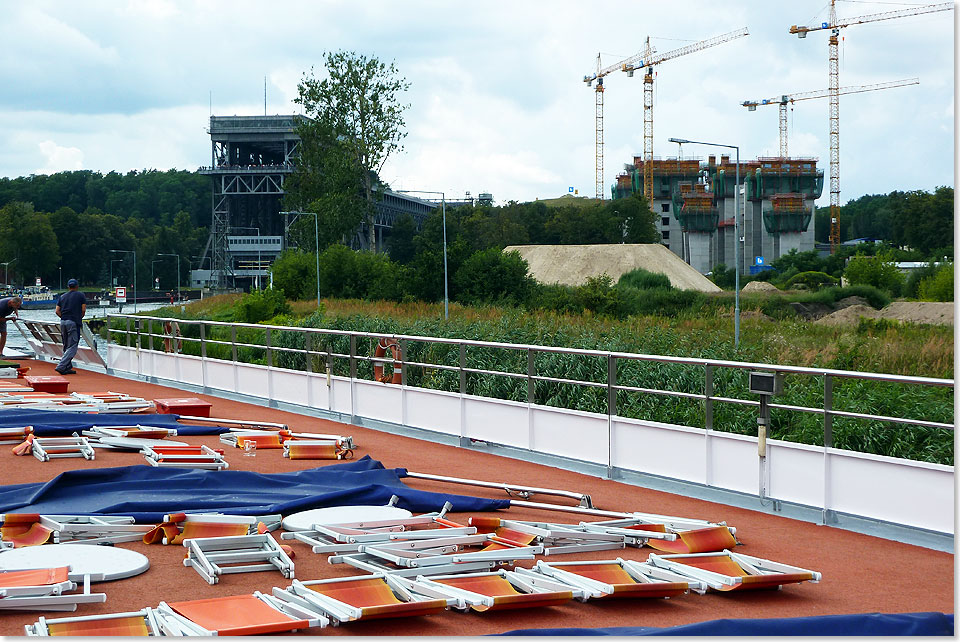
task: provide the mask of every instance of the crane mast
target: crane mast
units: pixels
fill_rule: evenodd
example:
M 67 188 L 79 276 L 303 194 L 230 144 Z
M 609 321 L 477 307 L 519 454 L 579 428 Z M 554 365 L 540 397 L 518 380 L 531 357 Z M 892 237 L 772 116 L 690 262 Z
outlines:
M 653 145 L 653 102 L 654 66 L 668 60 L 692 53 L 748 35 L 748 29 L 745 27 L 710 39 L 701 41 L 661 54 L 657 53 L 655 47 L 651 46 L 648 35 L 643 51 L 614 64 L 600 69 L 600 61 L 598 56 L 597 69 L 593 74 L 583 77 L 583 81 L 590 87 L 597 80 L 595 125 L 596 143 L 595 149 L 596 189 L 597 198 L 603 199 L 603 78 L 615 71 L 626 72 L 630 78 L 636 71 L 645 69 L 644 78 L 643 122 L 644 128 L 644 193 L 652 209 L 653 179 L 652 175 Z
M 830 102 L 829 115 L 830 161 L 830 215 L 831 223 L 830 236 L 831 252 L 835 252 L 840 238 L 839 218 L 840 194 L 839 120 L 839 81 L 838 48 L 840 28 L 877 21 L 900 18 L 953 9 L 953 3 L 943 3 L 920 6 L 908 9 L 872 14 L 838 20 L 836 14 L 836 0 L 830 0 L 829 22 L 824 22 L 817 26 L 791 26 L 788 32 L 804 39 L 808 32 L 829 29 L 830 33 L 828 42 L 829 80 L 828 89 Z

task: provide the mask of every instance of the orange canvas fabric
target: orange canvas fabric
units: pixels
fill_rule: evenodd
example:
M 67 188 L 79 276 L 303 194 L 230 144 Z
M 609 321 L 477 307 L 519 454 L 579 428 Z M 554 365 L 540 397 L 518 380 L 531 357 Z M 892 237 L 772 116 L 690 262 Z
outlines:
M 698 553 L 720 551 L 736 546 L 737 542 L 727 527 L 721 526 L 678 532 L 679 538 L 673 541 L 655 540 L 651 539 L 646 544 L 652 548 L 666 552 L 683 554 L 688 553 Z
M 56 567 L 52 568 L 29 570 L 0 572 L 0 588 L 9 587 L 38 586 L 44 585 L 57 584 L 68 580 L 69 567 Z
M 749 575 L 743 568 L 727 555 L 715 555 L 717 556 L 694 557 L 685 559 L 673 560 L 686 565 L 732 577 L 743 577 Z
M 61 623 L 47 623 L 47 628 L 51 636 L 149 636 L 149 631 L 143 616 L 129 616 L 106 619 L 88 620 L 75 622 Z
M 183 531 L 175 536 L 170 543 L 174 545 L 180 545 L 183 540 L 193 538 L 205 538 L 214 537 L 247 535 L 249 531 L 249 524 L 243 524 L 215 523 L 187 521 L 183 523 Z
M 249 440 L 256 444 L 257 449 L 278 449 L 282 448 L 282 442 L 281 437 L 277 434 L 271 434 L 267 435 L 238 436 L 237 441 L 237 446 L 242 449 Z
M 307 628 L 309 623 L 305 620 L 293 619 L 277 611 L 252 595 L 240 595 L 170 603 L 169 605 L 174 611 L 201 626 L 222 635 L 258 635 Z
M 630 584 L 636 582 L 618 563 L 609 563 L 607 564 L 590 564 L 578 565 L 574 567 L 557 567 L 569 572 L 612 585 L 621 584 Z
M 364 579 L 308 586 L 312 590 L 355 607 L 360 608 L 386 605 L 391 604 L 402 604 L 384 580 L 380 578 Z
M 3 526 L 0 529 L 0 539 L 13 543 L 15 548 L 26 546 L 42 545 L 49 540 L 52 530 L 38 523 L 41 517 L 37 514 L 27 514 L 9 513 L 5 515 Z
M 289 446 L 288 455 L 289 459 L 338 459 L 338 450 L 335 444 L 330 443 L 328 444 L 318 443 L 320 444 L 297 444 Z M 260 448 L 259 442 L 257 447 Z

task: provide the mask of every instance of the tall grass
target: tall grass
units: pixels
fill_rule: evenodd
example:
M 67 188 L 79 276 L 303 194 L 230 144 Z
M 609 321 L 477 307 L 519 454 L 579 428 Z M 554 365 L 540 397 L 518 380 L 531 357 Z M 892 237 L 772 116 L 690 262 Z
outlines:
M 387 334 L 470 339 L 498 342 L 765 363 L 945 378 L 953 376 L 953 336 L 949 327 L 865 321 L 856 326 L 823 326 L 794 319 L 777 321 L 746 315 L 742 322 L 740 350 L 733 350 L 733 323 L 722 300 L 678 317 L 636 316 L 620 321 L 583 314 L 567 314 L 511 308 L 450 306 L 450 320 L 443 321 L 443 304 L 379 302 L 325 299 L 318 315 L 316 302 L 293 302 L 291 316 L 274 320 L 277 324 Z M 834 378 L 833 409 L 953 423 L 953 389 Z M 954 463 L 952 431 L 836 417 L 833 422 L 834 447 L 945 464 Z M 616 376 L 618 385 L 700 394 L 704 391 L 704 370 L 701 366 L 618 359 Z M 615 397 L 618 415 L 697 427 L 705 426 L 704 402 L 621 390 Z M 536 352 L 532 366 L 538 376 L 606 383 L 608 372 L 605 358 Z M 533 388 L 536 404 L 607 413 L 607 397 L 604 389 L 539 380 Z M 817 414 L 773 410 L 771 437 L 814 445 L 823 445 L 823 418 Z M 529 355 L 522 350 L 469 347 L 465 367 L 526 375 Z M 525 378 L 471 373 L 466 378 L 466 393 L 527 402 L 529 398 Z M 819 408 L 823 406 L 823 376 L 788 375 L 779 404 Z M 756 407 L 715 402 L 713 428 L 747 435 L 756 433 Z M 461 355 L 458 346 L 411 341 L 404 356 L 404 361 L 458 367 Z M 408 385 L 459 392 L 459 372 L 429 367 L 406 367 Z M 747 370 L 718 368 L 714 369 L 714 396 L 756 400 L 747 391 Z M 253 345 L 238 348 L 239 360 L 266 364 L 266 335 L 261 329 L 238 329 L 236 341 Z M 227 298 L 186 311 L 192 317 L 223 318 L 235 300 Z M 299 349 L 307 345 L 304 331 L 272 331 L 270 345 Z M 349 354 L 349 338 L 327 336 L 312 339 L 311 350 Z M 273 351 L 273 365 L 302 371 L 309 366 L 303 354 Z M 372 339 L 357 339 L 356 355 L 372 357 L 376 343 Z M 230 345 L 208 345 L 207 356 L 231 359 Z M 207 330 L 206 338 L 231 342 L 228 327 Z M 349 359 L 332 359 L 333 374 L 349 376 Z M 358 377 L 372 378 L 372 362 L 357 361 Z M 326 361 L 315 355 L 309 364 L 310 371 L 323 371 Z M 199 336 L 198 328 L 182 325 L 185 336 Z M 188 342 L 184 352 L 199 354 L 199 345 Z

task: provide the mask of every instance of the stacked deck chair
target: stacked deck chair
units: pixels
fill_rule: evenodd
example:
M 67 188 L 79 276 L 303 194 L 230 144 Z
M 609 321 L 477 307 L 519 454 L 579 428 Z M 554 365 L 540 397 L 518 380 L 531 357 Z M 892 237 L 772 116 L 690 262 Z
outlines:
M 140 540 L 152 527 L 148 525 L 138 525 L 134 523 L 134 518 L 129 516 L 103 516 L 47 515 L 16 513 L 0 515 L 3 525 L 0 529 L 0 539 L 11 543 L 14 547 L 66 543 L 105 544 Z
M 328 619 L 312 610 L 303 609 L 296 604 L 275 596 L 255 592 L 251 595 L 241 595 L 159 604 L 156 610 L 156 618 L 164 635 L 177 636 L 252 635 L 263 635 L 295 631 L 318 627 L 322 628 L 329 624 Z
M 462 611 L 474 610 L 480 612 L 491 610 L 499 610 L 546 607 L 564 604 L 575 597 L 583 599 L 583 590 L 540 575 L 523 575 L 517 572 L 501 569 L 495 572 L 467 573 L 426 577 L 420 575 L 414 580 L 399 577 L 394 579 L 414 592 L 435 598 L 455 600 L 453 607 Z
M 148 607 L 138 611 L 132 612 L 49 619 L 41 617 L 33 624 L 24 626 L 26 636 L 94 636 L 98 637 L 119 636 L 129 637 L 138 636 L 163 636 L 153 609 Z
M 455 598 L 429 598 L 411 591 L 400 579 L 392 574 L 378 574 L 302 582 L 295 579 L 287 589 L 273 588 L 274 596 L 329 617 L 335 624 L 360 620 L 428 615 L 440 612 L 455 604 Z
M 691 589 L 704 590 L 707 586 L 698 580 L 646 563 L 618 558 L 614 560 L 560 562 L 547 563 L 541 559 L 533 569 L 519 568 L 515 571 L 525 578 L 548 577 L 582 591 L 582 600 L 591 599 L 669 598 L 685 594 Z
M 492 533 L 499 538 L 523 545 L 537 544 L 543 547 L 543 556 L 615 549 L 625 548 L 626 537 L 619 533 L 610 533 L 597 530 L 592 531 L 579 524 L 567 524 L 508 520 L 485 516 L 469 518 L 469 524 L 478 528 L 481 533 Z
M 668 553 L 694 553 L 719 551 L 739 544 L 735 537 L 736 529 L 728 526 L 724 522 L 715 523 L 704 520 L 666 516 L 653 514 L 633 513 L 633 517 L 596 522 L 581 522 L 581 526 L 589 531 L 624 535 L 627 546 L 647 546 Z
M 274 530 L 280 526 L 281 515 L 249 516 L 203 513 L 181 513 L 166 514 L 162 523 L 149 529 L 143 536 L 143 542 L 148 544 L 159 543 L 166 545 L 180 545 L 186 539 L 235 536 L 242 536 L 252 534 L 261 534 Z
M 821 573 L 759 558 L 724 550 L 720 553 L 709 553 L 678 555 L 665 555 L 649 554 L 648 563 L 697 580 L 711 590 L 720 591 L 778 589 L 785 584 L 808 582 L 817 583 L 821 578 Z M 701 593 L 707 592 L 705 588 L 697 591 Z
M 75 611 L 80 603 L 103 603 L 107 599 L 104 593 L 90 593 L 91 574 L 79 575 L 71 574 L 69 565 L 63 567 L 0 571 L 0 613 L 10 610 Z M 79 586 L 78 582 L 82 583 L 82 592 L 75 592 Z

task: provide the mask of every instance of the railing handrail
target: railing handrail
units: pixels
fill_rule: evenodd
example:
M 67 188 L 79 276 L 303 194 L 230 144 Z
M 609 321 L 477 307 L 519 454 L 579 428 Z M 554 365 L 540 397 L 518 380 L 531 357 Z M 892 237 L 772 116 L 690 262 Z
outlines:
M 814 376 L 827 376 L 898 383 L 948 387 L 955 386 L 953 379 L 936 378 L 811 367 L 673 356 L 537 345 L 485 341 L 470 339 L 435 337 L 387 333 L 247 323 L 123 314 L 108 314 L 106 320 L 127 318 L 135 320 L 170 321 L 199 325 L 302 332 L 320 334 L 374 338 L 388 338 L 444 344 L 508 349 L 544 353 L 567 354 L 668 363 L 770 371 L 793 374 L 804 374 Z M 253 347 L 265 347 L 252 344 L 244 344 Z M 127 330 L 114 330 L 125 334 Z

